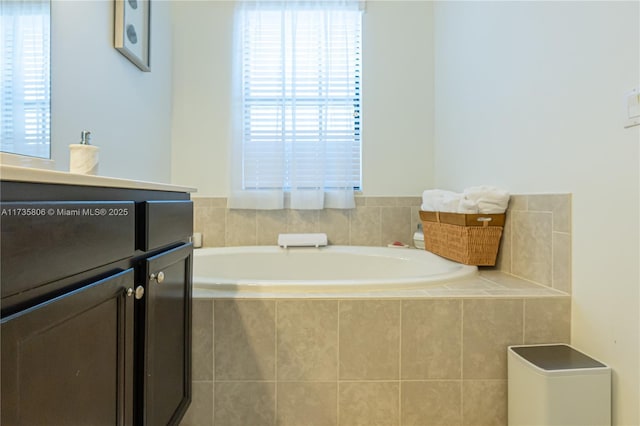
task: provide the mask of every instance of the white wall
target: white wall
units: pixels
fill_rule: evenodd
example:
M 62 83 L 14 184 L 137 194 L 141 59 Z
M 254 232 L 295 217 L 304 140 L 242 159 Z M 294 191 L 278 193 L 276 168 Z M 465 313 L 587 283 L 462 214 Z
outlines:
M 438 2 L 435 7 L 436 125 L 435 166 L 435 186 L 457 190 L 480 183 L 496 184 L 517 193 L 545 193 L 568 192 L 573 194 L 573 281 L 572 344 L 613 367 L 613 419 L 615 425 L 638 425 L 640 393 L 639 265 L 639 128 L 623 130 L 623 94 L 640 84 L 640 2 Z
M 433 51 L 432 2 L 369 1 L 363 20 L 363 113 L 363 195 L 414 196 L 433 184 Z M 174 33 L 173 44 L 174 57 L 172 151 L 172 181 L 199 188 L 197 196 L 226 196 L 228 189 L 228 148 L 230 130 L 231 66 L 233 19 L 233 2 L 219 1 L 180 1 L 173 4 Z
M 52 155 L 57 169 L 67 171 L 69 164 L 69 143 L 79 143 L 81 130 L 92 130 L 94 144 L 100 147 L 100 175 L 163 182 L 170 182 L 171 144 L 170 138 L 171 90 L 171 33 L 170 6 L 168 2 L 156 1 L 152 3 L 151 42 L 151 73 L 143 73 L 113 47 L 114 33 L 114 2 L 110 0 L 89 0 L 77 1 L 53 0 L 52 5 L 52 77 Z
M 362 138 L 363 192 L 365 196 L 415 196 L 433 185 L 434 92 L 433 39 L 433 6 L 432 2 L 398 1 L 375 1 L 367 1 L 367 9 L 363 19 L 363 132 Z

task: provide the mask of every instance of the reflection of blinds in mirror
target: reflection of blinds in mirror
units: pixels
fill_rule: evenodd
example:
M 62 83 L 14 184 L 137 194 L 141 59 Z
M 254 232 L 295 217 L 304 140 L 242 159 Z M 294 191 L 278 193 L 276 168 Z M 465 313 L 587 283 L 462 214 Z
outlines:
M 28 0 L 22 1 L 2 0 L 0 10 L 0 150 L 18 154 L 49 158 L 50 132 L 50 7 L 48 0 Z

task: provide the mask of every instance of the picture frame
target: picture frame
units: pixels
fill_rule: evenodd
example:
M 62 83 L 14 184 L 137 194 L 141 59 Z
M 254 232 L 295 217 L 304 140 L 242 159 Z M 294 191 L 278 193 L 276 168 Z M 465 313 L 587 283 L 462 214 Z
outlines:
M 115 16 L 114 47 L 140 69 L 145 72 L 150 72 L 150 16 L 151 0 L 115 0 Z

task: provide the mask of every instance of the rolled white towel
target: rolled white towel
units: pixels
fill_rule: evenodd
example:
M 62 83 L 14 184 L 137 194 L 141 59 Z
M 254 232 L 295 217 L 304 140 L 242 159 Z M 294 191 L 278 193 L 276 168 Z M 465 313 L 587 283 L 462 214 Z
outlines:
M 457 213 L 474 214 L 480 213 L 479 212 L 478 205 L 473 201 L 467 199 L 463 197 L 460 201 L 458 208 Z
M 507 191 L 493 186 L 488 186 L 477 186 L 468 188 L 464 190 L 465 199 L 469 200 L 476 204 L 478 208 L 478 213 L 485 214 L 497 214 L 504 213 L 507 208 L 510 196 Z
M 454 194 L 452 195 L 445 195 L 441 200 L 440 207 L 438 211 L 444 212 L 459 213 L 477 213 L 478 211 L 477 205 L 472 201 L 465 199 L 463 194 Z
M 442 207 L 442 202 L 445 197 L 452 197 L 458 195 L 455 192 L 437 189 L 427 190 L 423 192 L 421 209 L 425 211 L 440 211 L 441 205 Z
M 437 211 L 444 212 L 450 212 L 454 213 L 458 211 L 461 199 L 463 198 L 462 194 L 454 194 L 452 195 L 446 195 L 441 198 Z
M 475 201 L 466 199 L 464 194 L 443 190 L 435 189 L 437 190 L 428 190 L 423 192 L 423 202 L 420 209 L 427 211 L 433 211 L 459 213 L 472 214 L 478 213 L 478 206 Z

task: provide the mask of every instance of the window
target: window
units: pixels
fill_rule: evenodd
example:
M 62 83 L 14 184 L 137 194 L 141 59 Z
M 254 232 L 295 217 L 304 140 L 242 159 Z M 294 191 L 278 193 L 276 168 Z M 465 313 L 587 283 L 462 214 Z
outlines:
M 296 5 L 277 9 L 270 6 L 245 7 L 238 16 L 241 56 L 240 106 L 237 112 L 240 116 L 236 147 L 241 149 L 241 163 L 233 165 L 241 170 L 239 190 L 246 194 L 269 193 L 281 199 L 283 190 L 291 193 L 291 208 L 352 207 L 352 202 L 343 203 L 331 200 L 337 193 L 340 198 L 361 187 L 361 122 L 360 118 L 361 70 L 361 14 L 356 3 L 325 2 L 292 2 Z M 279 200 L 274 208 L 282 207 Z
M 50 134 L 50 86 L 49 29 L 50 21 L 49 0 L 2 0 L 0 14 L 0 150 L 19 154 L 49 158 Z

